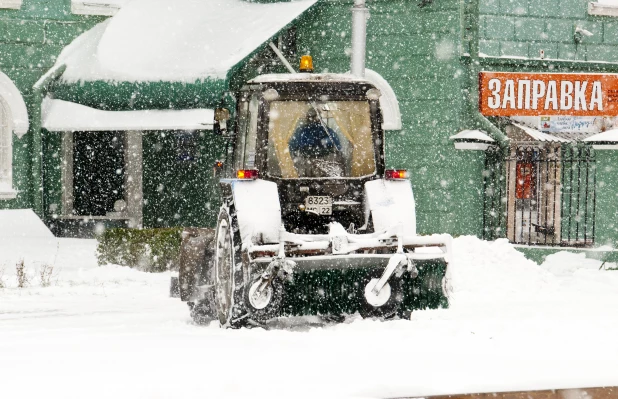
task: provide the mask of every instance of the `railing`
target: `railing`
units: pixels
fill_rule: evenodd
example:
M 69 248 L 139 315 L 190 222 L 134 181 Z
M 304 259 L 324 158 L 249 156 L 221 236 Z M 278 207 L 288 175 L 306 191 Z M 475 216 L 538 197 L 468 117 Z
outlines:
M 485 190 L 484 238 L 489 239 L 505 237 L 514 243 L 532 245 L 590 246 L 594 243 L 595 227 L 595 206 L 596 168 L 593 150 L 586 146 L 567 146 L 550 143 L 543 145 L 523 145 L 513 146 L 508 154 L 493 152 L 487 154 L 484 176 Z

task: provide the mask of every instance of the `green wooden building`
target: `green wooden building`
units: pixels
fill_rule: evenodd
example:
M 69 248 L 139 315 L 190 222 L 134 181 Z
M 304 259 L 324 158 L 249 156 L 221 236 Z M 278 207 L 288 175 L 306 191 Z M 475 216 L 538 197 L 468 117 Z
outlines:
M 302 54 L 312 54 L 317 72 L 347 72 L 350 64 L 351 0 L 309 0 L 288 2 L 231 0 L 198 2 L 153 0 L 0 0 L 0 208 L 33 208 L 57 235 L 87 236 L 100 228 L 112 226 L 151 227 L 213 225 L 218 211 L 217 188 L 211 165 L 223 155 L 222 140 L 211 133 L 214 107 L 234 107 L 234 92 L 247 80 L 261 73 L 286 71 L 271 48 L 272 42 L 294 65 Z M 605 74 L 610 81 L 618 71 L 618 3 L 572 0 L 368 0 L 367 65 L 375 77 L 387 80 L 401 111 L 386 133 L 387 166 L 409 169 L 416 199 L 418 231 L 423 234 L 446 232 L 455 235 L 470 234 L 489 239 L 506 237 L 535 258 L 558 247 L 610 252 L 618 243 L 618 154 L 611 134 L 616 114 L 591 115 L 565 111 L 558 115 L 516 115 L 518 107 L 507 116 L 483 113 L 481 73 L 509 72 L 531 82 L 543 74 Z

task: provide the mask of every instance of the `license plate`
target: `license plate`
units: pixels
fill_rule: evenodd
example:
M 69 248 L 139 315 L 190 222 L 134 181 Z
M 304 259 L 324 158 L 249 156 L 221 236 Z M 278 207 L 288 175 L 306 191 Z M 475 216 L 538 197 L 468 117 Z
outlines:
M 308 196 L 305 200 L 305 211 L 315 213 L 319 215 L 332 215 L 332 198 L 328 196 Z

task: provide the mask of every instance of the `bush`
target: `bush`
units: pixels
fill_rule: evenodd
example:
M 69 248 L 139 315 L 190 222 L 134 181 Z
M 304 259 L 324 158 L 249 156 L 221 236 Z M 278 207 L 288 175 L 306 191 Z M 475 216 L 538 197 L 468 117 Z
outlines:
M 118 228 L 106 230 L 98 239 L 97 257 L 99 265 L 110 263 L 127 266 L 150 272 L 162 272 L 168 270 L 178 270 L 182 228 L 136 229 Z

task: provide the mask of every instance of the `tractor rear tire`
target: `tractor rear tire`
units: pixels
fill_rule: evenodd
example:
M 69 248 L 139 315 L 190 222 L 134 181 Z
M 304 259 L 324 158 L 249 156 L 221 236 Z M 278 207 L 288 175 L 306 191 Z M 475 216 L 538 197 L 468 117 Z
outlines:
M 365 296 L 365 290 L 367 286 L 372 279 L 378 279 L 382 276 L 383 270 L 379 269 L 375 269 L 365 275 L 363 279 L 359 281 L 358 290 L 357 294 L 360 302 L 359 313 L 363 318 L 368 318 L 389 319 L 397 316 L 398 312 L 403 300 L 403 289 L 402 280 L 394 276 L 390 278 L 387 284 L 390 286 L 390 296 L 386 302 L 380 306 L 374 306 L 368 302 Z
M 198 287 L 205 285 L 211 285 L 213 281 L 213 261 L 214 239 L 215 232 L 214 229 L 197 228 L 185 228 L 182 233 L 182 237 L 180 255 L 180 264 L 178 282 L 178 288 L 181 300 L 186 302 L 199 300 L 198 296 Z
M 212 321 L 217 319 L 217 314 L 215 304 L 214 291 L 209 291 L 204 298 L 194 303 L 192 302 L 188 302 L 190 309 L 190 314 L 194 322 L 199 325 L 208 325 Z
M 246 324 L 247 312 L 244 305 L 245 301 L 244 293 L 243 260 L 242 244 L 236 212 L 233 205 L 223 205 L 220 211 L 214 241 L 214 295 L 216 307 L 216 315 L 222 328 L 240 328 Z

